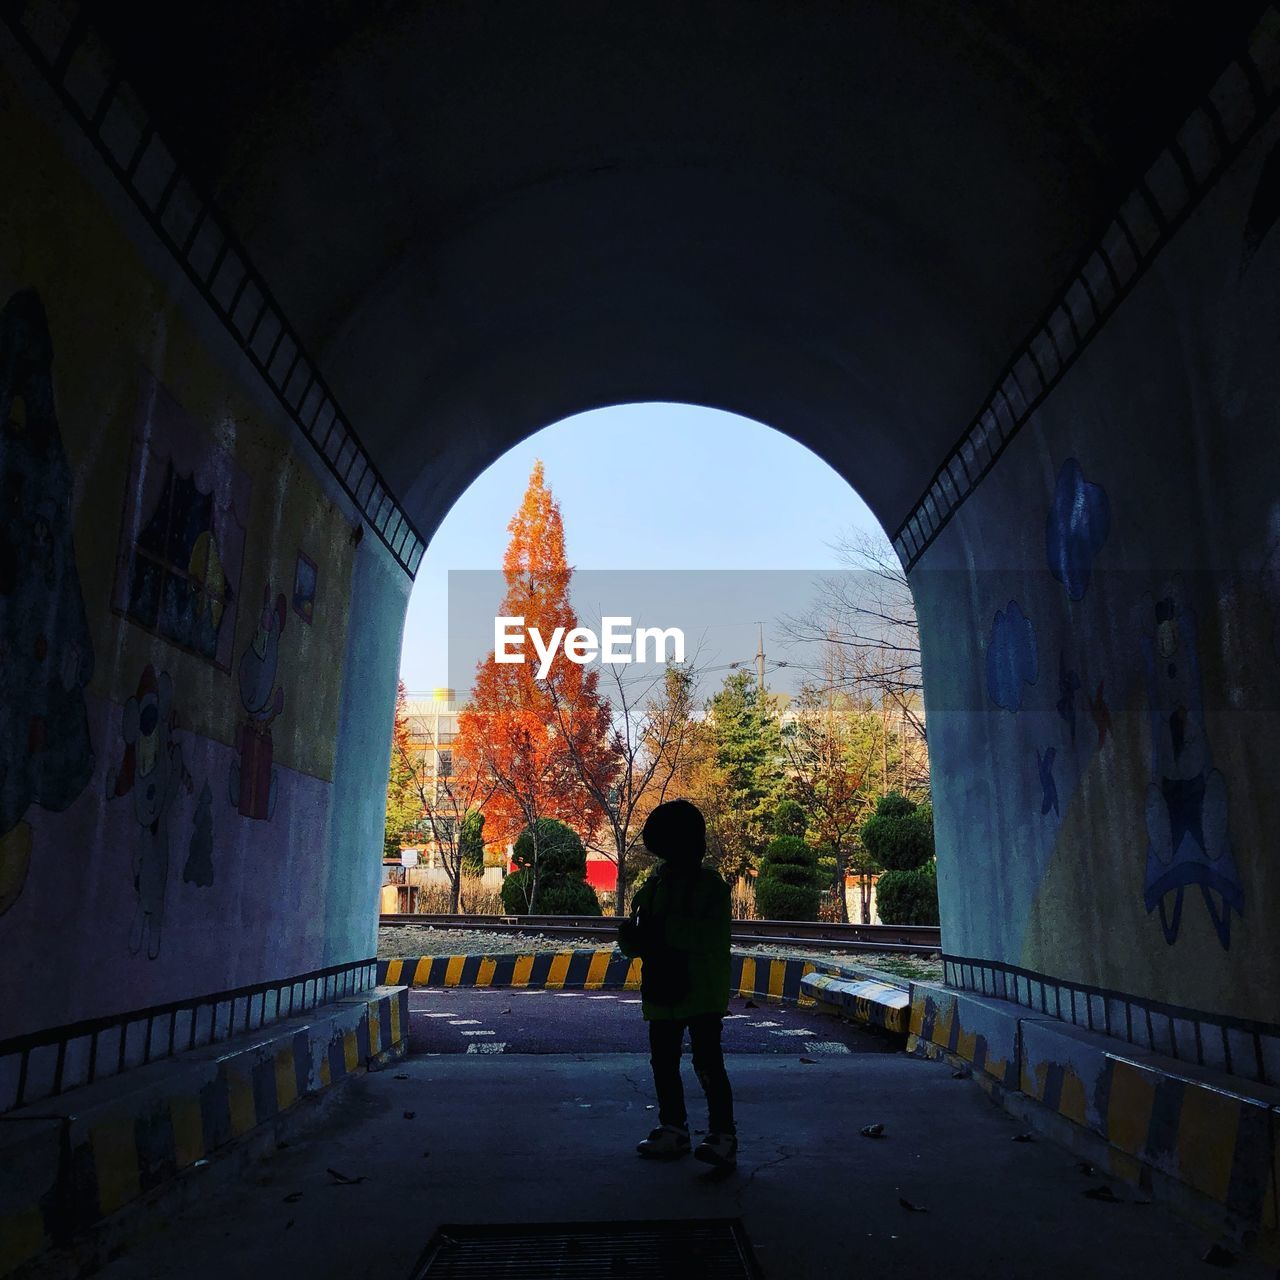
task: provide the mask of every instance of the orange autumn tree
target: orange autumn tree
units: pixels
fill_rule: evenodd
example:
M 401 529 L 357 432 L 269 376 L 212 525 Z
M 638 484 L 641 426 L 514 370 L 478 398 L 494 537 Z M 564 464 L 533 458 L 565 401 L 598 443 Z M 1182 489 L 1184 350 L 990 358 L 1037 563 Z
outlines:
M 464 767 L 485 773 L 494 788 L 484 807 L 486 835 L 500 845 L 513 842 L 522 830 L 532 827 L 533 849 L 529 886 L 530 902 L 536 897 L 539 871 L 537 840 L 540 819 L 562 820 L 586 841 L 603 817 L 593 795 L 607 790 L 618 769 L 619 756 L 608 703 L 598 692 L 598 671 L 568 660 L 559 647 L 544 680 L 539 678 L 535 654 L 526 651 L 526 662 L 496 663 L 493 650 L 478 665 L 471 698 L 460 714 L 454 752 Z M 508 527 L 511 537 L 502 563 L 506 589 L 499 615 L 524 619 L 525 630 L 536 627 L 544 638 L 561 628 L 566 636 L 578 623 L 568 595 L 572 571 L 566 560 L 561 513 L 545 481 L 542 462 L 536 461 L 521 505 Z

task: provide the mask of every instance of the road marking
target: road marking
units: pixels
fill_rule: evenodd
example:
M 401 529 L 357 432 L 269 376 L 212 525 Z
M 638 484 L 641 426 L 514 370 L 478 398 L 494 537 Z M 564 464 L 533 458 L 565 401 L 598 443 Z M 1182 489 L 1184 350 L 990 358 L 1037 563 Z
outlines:
M 507 1046 L 507 1042 L 486 1041 L 488 1042 L 473 1042 L 468 1044 L 466 1052 L 470 1054 L 491 1053 L 503 1053 Z
M 497 1033 L 492 1030 L 465 1030 L 460 1033 L 464 1036 L 491 1036 Z
M 569 997 L 577 997 L 580 993 L 576 991 L 558 991 L 553 994 L 562 998 Z
M 814 1034 L 808 1029 L 781 1029 L 771 1031 L 771 1034 L 778 1036 L 806 1036 Z
M 620 1002 L 628 1004 L 637 1004 L 641 1003 L 641 1000 L 637 999 L 625 999 Z
M 743 1019 L 749 1016 L 748 1015 L 742 1014 L 726 1014 L 723 1019 L 725 1021 L 737 1019 Z
M 475 1026 L 479 1025 L 479 1020 L 471 1019 L 459 1019 L 455 1020 L 451 1020 L 449 1025 L 454 1026 Z
M 779 1026 L 778 1022 L 770 1021 L 754 1021 L 750 1024 L 755 1027 L 763 1027 L 770 1028 Z
M 851 1052 L 847 1045 L 839 1042 L 807 1042 L 805 1046 L 806 1051 L 811 1054 L 847 1054 Z
M 538 988 L 536 989 L 517 990 L 514 994 L 526 996 L 534 996 L 547 994 L 545 989 Z
M 429 1018 L 453 1018 L 452 1014 L 444 1012 L 428 1012 L 418 1015 Z
M 618 998 L 613 995 L 592 995 L 587 997 L 589 1000 L 614 1000 Z

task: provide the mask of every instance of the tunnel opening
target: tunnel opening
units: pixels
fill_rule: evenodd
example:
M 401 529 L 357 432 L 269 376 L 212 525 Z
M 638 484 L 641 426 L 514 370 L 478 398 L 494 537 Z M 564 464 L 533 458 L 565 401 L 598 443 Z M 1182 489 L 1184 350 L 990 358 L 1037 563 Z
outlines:
M 585 852 L 586 906 L 624 915 L 637 877 L 653 865 L 639 838 L 644 816 L 665 797 L 697 794 L 710 814 L 709 859 L 735 883 L 735 910 L 756 917 L 754 883 L 781 804 L 790 810 L 788 834 L 799 832 L 814 851 L 814 895 L 786 914 L 877 923 L 876 864 L 857 834 L 879 797 L 893 790 L 928 804 L 928 771 L 918 639 L 910 588 L 879 522 L 844 479 L 804 447 L 754 420 L 693 405 L 648 402 L 585 411 L 534 433 L 481 474 L 441 521 L 423 559 L 406 615 L 381 905 L 385 911 L 509 912 L 520 903 L 505 882 L 526 815 L 558 813 L 574 827 Z M 521 492 L 528 508 L 534 468 L 541 507 L 557 524 L 551 563 L 521 570 L 557 574 L 566 554 L 566 627 L 581 626 L 582 668 L 596 671 L 609 780 L 592 781 L 588 751 L 567 761 L 576 784 L 563 797 L 533 779 L 516 788 L 508 766 L 477 754 L 482 744 L 459 733 L 481 671 L 505 639 L 505 660 L 529 654 L 531 692 L 548 685 L 569 647 L 547 652 L 544 637 L 494 633 L 502 599 L 510 596 L 513 541 L 547 534 L 543 523 L 517 528 Z M 726 746 L 712 731 L 730 707 L 755 717 L 763 760 L 727 804 L 719 794 Z M 928 884 L 888 913 L 892 924 L 937 924 Z M 552 723 L 558 708 L 554 698 L 538 705 Z M 676 711 L 677 698 L 681 729 L 663 721 Z M 734 808 L 752 810 L 746 827 Z

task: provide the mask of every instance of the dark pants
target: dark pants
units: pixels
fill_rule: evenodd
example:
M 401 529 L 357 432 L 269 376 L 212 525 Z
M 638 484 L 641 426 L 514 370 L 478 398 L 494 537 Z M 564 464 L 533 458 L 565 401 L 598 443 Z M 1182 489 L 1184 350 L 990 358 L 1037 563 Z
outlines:
M 658 1102 L 660 1124 L 687 1127 L 687 1115 L 680 1072 L 680 1063 L 685 1026 L 689 1031 L 693 1065 L 707 1099 L 710 1133 L 735 1134 L 731 1086 L 726 1073 L 721 1042 L 722 1016 L 705 1013 L 688 1019 L 655 1019 L 648 1022 L 652 1069 Z

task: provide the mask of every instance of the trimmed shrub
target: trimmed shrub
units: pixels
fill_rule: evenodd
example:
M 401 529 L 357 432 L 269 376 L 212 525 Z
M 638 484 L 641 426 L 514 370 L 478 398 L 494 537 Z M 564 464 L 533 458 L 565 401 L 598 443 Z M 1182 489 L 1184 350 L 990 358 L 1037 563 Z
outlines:
M 922 867 L 934 857 L 932 811 L 928 805 L 920 805 L 895 792 L 882 797 L 877 804 L 875 812 L 863 823 L 861 830 L 862 843 L 873 859 L 887 872 L 908 871 Z
M 939 917 L 935 864 L 930 862 L 924 866 L 910 870 L 893 870 L 882 873 L 876 881 L 877 913 L 885 924 L 938 925 Z
M 528 826 L 515 841 L 513 856 L 517 869 L 503 880 L 501 895 L 504 911 L 509 914 L 595 915 L 601 914 L 599 901 L 593 889 L 585 882 L 586 854 L 580 838 L 566 825 L 553 819 L 540 819 L 537 824 L 537 852 L 538 866 L 537 893 L 530 902 L 534 873 L 534 830 Z
M 552 819 L 539 819 L 535 825 L 527 827 L 518 836 L 513 848 L 513 862 L 517 868 L 529 868 L 533 867 L 535 848 L 534 838 L 535 828 L 537 835 L 537 854 L 541 879 L 564 875 L 582 879 L 586 872 L 586 851 L 579 836 L 565 823 Z
M 548 885 L 540 886 L 535 914 L 566 915 L 601 915 L 601 907 L 595 890 L 583 881 L 576 881 L 565 878 L 558 878 Z
M 798 836 L 785 835 L 776 837 L 766 848 L 755 887 L 756 906 L 760 918 L 787 920 L 813 920 L 817 918 L 820 896 L 817 880 L 817 853 Z
M 771 831 L 774 836 L 791 836 L 803 838 L 807 827 L 807 817 L 799 803 L 790 799 L 785 799 L 777 806 L 771 821 Z

